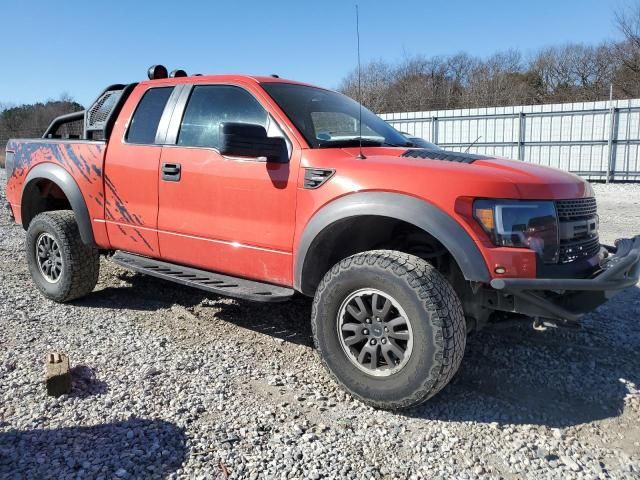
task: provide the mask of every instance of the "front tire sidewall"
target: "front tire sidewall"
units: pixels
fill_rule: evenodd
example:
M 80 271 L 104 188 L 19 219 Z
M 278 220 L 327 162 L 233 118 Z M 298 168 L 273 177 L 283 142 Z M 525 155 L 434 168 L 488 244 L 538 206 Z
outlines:
M 367 264 L 358 268 L 344 271 L 332 282 L 331 287 L 321 291 L 315 305 L 322 306 L 314 311 L 317 346 L 329 370 L 356 396 L 369 403 L 388 408 L 403 408 L 402 401 L 398 404 L 398 399 L 405 399 L 408 407 L 419 390 L 431 390 L 434 385 L 422 380 L 426 378 L 431 379 L 433 384 L 439 376 L 438 368 L 443 362 L 443 352 L 442 329 L 438 318 L 429 307 L 428 302 L 420 298 L 419 289 L 412 288 L 406 276 L 412 276 L 410 272 L 401 277 L 390 272 Z M 390 295 L 401 305 L 408 317 L 413 333 L 413 348 L 410 359 L 402 369 L 389 376 L 379 377 L 367 374 L 352 364 L 342 349 L 338 336 L 337 325 L 340 306 L 346 297 L 353 292 L 364 288 L 374 288 Z

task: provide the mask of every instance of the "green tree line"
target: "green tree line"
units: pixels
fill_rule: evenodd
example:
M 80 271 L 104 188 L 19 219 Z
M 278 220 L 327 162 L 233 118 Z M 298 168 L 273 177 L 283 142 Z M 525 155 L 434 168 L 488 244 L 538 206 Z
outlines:
M 0 105 L 0 163 L 4 164 L 4 152 L 7 141 L 11 138 L 30 138 L 42 136 L 48 126 L 55 117 L 83 109 L 84 107 L 76 102 L 67 95 L 63 95 L 59 100 L 50 100 L 44 103 L 39 103 L 27 105 L 15 106 Z

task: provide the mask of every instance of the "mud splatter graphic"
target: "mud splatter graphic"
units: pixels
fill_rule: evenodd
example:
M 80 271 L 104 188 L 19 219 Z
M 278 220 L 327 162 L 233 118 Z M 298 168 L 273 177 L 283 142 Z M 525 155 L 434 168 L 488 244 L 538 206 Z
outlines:
M 140 226 L 144 225 L 142 219 L 137 215 L 129 211 L 127 205 L 126 207 L 127 202 L 121 198 L 115 186 L 108 176 L 104 176 L 105 187 L 109 189 L 115 201 L 115 208 L 118 212 L 125 223 L 128 223 Z M 107 199 L 106 203 L 109 207 L 111 206 L 110 202 Z
M 62 166 L 79 181 L 78 174 L 86 183 L 91 184 L 101 180 L 102 174 L 101 168 L 105 147 L 104 143 L 66 142 L 55 142 L 44 140 L 36 140 L 22 141 L 10 140 L 6 150 L 14 152 L 15 169 L 12 176 L 17 180 L 23 179 L 31 168 L 40 163 L 56 163 Z
M 152 246 L 151 246 L 140 232 L 138 229 L 134 229 L 135 232 L 138 236 L 149 249 L 149 250 L 153 251 L 153 250 Z
M 7 182 L 7 197 L 14 203 L 19 203 L 24 180 L 30 169 L 41 163 L 52 163 L 60 165 L 73 176 L 85 197 L 94 196 L 102 189 L 102 165 L 104 153 L 106 147 L 104 143 L 75 142 L 71 141 L 60 142 L 35 139 L 37 140 L 10 140 L 7 145 L 6 150 L 14 153 L 14 170 Z M 93 213 L 98 213 L 103 207 L 96 203 L 99 208 L 95 208 Z M 93 205 L 87 205 L 91 212 Z
M 144 223 L 141 217 L 134 213 L 129 211 L 126 201 L 121 198 L 114 183 L 110 180 L 108 176 L 104 174 L 104 180 L 105 188 L 111 192 L 115 205 L 112 205 L 107 199 L 105 202 L 105 217 L 117 221 L 124 223 L 131 224 L 134 231 L 137 236 L 129 235 L 128 236 L 133 242 L 138 243 L 138 238 L 143 242 L 150 252 L 154 252 L 154 249 L 141 232 L 134 226 L 143 226 Z M 125 235 L 127 235 L 122 227 L 119 226 L 120 231 Z
M 76 181 L 85 198 L 90 199 L 87 204 L 90 214 L 93 218 L 104 218 L 111 221 L 131 224 L 136 235 L 128 235 L 133 240 L 137 242 L 139 238 L 153 253 L 153 248 L 140 231 L 135 227 L 144 225 L 142 217 L 128 210 L 127 203 L 120 197 L 114 184 L 105 176 L 102 168 L 106 144 L 102 142 L 70 141 L 55 141 L 44 139 L 36 140 L 10 140 L 6 149 L 14 153 L 14 169 L 12 175 L 8 180 L 6 192 L 8 200 L 15 204 L 19 203 L 24 181 L 28 173 L 32 168 L 41 163 L 54 163 L 59 165 L 69 172 Z M 115 206 L 107 200 L 103 192 L 103 179 L 104 188 L 108 188 L 113 196 Z M 119 227 L 123 235 L 127 234 L 123 228 Z

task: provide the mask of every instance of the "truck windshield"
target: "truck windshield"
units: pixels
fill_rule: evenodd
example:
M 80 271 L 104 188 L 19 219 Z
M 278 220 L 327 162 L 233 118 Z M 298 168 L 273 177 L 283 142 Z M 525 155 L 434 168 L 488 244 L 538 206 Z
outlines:
M 303 85 L 272 82 L 274 83 L 263 83 L 262 86 L 289 118 L 304 137 L 312 148 L 334 148 L 356 146 L 360 143 L 359 104 L 347 96 L 331 91 Z M 362 146 L 412 146 L 411 142 L 372 112 L 362 107 Z

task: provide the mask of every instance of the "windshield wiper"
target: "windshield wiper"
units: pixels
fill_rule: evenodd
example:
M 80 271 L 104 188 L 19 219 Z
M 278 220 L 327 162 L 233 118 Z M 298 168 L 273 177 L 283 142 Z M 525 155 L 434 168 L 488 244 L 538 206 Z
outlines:
M 384 141 L 365 138 L 354 137 L 352 138 L 329 140 L 322 141 L 318 146 L 318 148 L 337 148 L 349 146 L 358 146 L 361 142 L 363 146 L 380 146 L 384 145 Z

